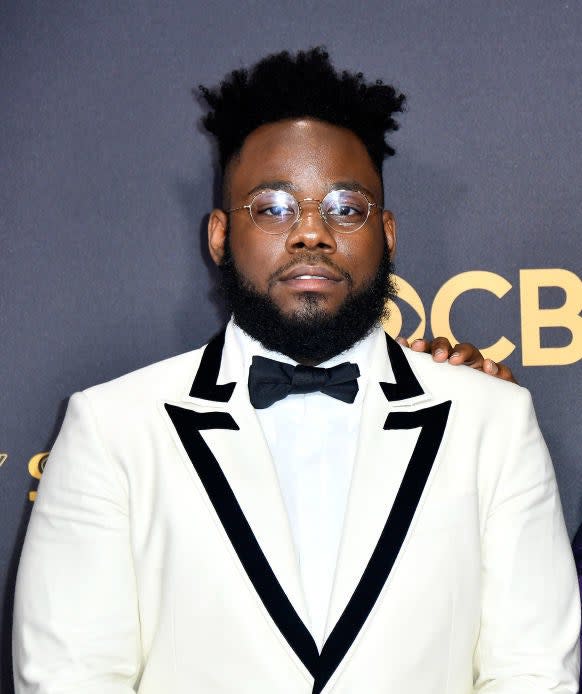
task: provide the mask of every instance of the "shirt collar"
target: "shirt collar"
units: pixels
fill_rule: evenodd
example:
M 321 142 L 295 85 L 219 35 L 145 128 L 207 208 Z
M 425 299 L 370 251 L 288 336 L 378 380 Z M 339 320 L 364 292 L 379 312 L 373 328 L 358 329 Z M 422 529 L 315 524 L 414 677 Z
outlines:
M 216 384 L 241 381 L 246 382 L 248 372 L 253 356 L 261 356 L 294 365 L 298 363 L 286 355 L 266 349 L 262 344 L 243 331 L 231 318 L 226 328 L 225 339 L 225 352 L 229 354 L 228 362 L 223 359 Z M 369 335 L 341 353 L 318 365 L 323 368 L 329 368 L 344 362 L 352 362 L 358 365 L 360 372 L 359 382 L 361 387 L 367 380 L 368 371 L 373 346 L 380 332 L 384 341 L 384 332 L 382 327 L 378 324 Z

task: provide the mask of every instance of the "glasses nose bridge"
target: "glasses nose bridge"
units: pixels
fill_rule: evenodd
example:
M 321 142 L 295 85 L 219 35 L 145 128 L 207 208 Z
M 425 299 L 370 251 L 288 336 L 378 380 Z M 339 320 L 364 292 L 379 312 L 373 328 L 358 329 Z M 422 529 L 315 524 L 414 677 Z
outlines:
M 327 221 L 323 212 L 322 200 L 308 197 L 301 200 L 297 200 L 298 210 L 298 215 L 297 222 L 301 222 L 304 217 L 304 211 L 303 204 L 305 203 L 312 204 L 316 205 L 316 208 L 322 223 L 327 225 Z
M 290 248 L 311 247 L 319 246 L 331 249 L 335 249 L 335 240 L 334 235 L 322 213 L 322 201 L 314 198 L 305 198 L 301 200 L 296 200 L 298 207 L 298 213 L 296 221 L 292 228 L 287 233 L 287 243 Z M 308 203 L 304 210 L 303 204 Z

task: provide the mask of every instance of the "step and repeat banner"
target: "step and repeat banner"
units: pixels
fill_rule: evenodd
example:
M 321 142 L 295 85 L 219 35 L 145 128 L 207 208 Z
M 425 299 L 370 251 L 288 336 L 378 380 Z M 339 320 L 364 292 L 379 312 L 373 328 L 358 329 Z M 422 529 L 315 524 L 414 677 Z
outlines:
M 213 86 L 228 70 L 249 64 L 268 52 L 326 44 L 336 65 L 391 82 L 408 95 L 408 106 L 391 141 L 398 154 L 385 163 L 385 200 L 398 222 L 398 298 L 391 308 L 388 331 L 410 337 L 445 335 L 452 341 L 472 341 L 494 360 L 505 361 L 534 396 L 539 421 L 554 461 L 570 536 L 582 522 L 581 320 L 582 114 L 582 10 L 579 3 L 520 0 L 504 3 L 371 0 L 362 6 L 349 2 L 212 2 L 23 2 L 6 1 L 0 10 L 0 461 L 0 617 L 2 621 L 2 691 L 11 692 L 10 635 L 14 579 L 27 520 L 70 394 L 203 343 L 226 321 L 205 241 L 206 216 L 218 197 L 212 145 L 199 125 L 201 107 L 190 91 L 200 83 Z

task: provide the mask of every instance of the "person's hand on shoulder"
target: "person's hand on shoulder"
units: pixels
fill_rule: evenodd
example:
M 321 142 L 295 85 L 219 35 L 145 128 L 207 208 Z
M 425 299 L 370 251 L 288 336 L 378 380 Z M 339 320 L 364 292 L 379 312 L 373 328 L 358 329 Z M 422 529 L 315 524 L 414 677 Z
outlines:
M 403 346 L 410 348 L 414 351 L 432 354 L 433 361 L 440 362 L 448 361 L 451 365 L 465 365 L 506 381 L 517 383 L 511 370 L 505 365 L 484 357 L 474 345 L 466 342 L 457 344 L 453 347 L 448 339 L 444 337 L 437 337 L 432 340 L 418 339 L 409 344 L 405 338 L 399 336 L 396 341 Z

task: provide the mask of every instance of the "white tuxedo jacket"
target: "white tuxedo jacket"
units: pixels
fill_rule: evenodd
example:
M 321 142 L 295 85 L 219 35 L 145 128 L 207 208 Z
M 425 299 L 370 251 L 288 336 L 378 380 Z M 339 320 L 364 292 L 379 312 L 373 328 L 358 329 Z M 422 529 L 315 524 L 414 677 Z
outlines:
M 223 353 L 224 332 L 205 347 L 154 365 L 73 396 L 40 485 L 19 567 L 14 618 L 14 667 L 17 694 L 193 694 L 470 694 L 577 693 L 580 608 L 577 581 L 552 467 L 526 390 L 465 368 L 437 365 L 428 356 L 403 349 L 380 333 L 373 349 L 358 446 L 324 643 L 320 654 L 306 624 L 306 608 L 290 531 L 273 464 L 249 398 L 244 374 L 237 383 L 216 384 L 222 359 L 237 360 L 237 354 Z

